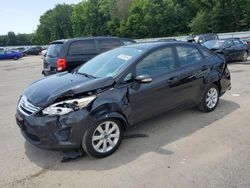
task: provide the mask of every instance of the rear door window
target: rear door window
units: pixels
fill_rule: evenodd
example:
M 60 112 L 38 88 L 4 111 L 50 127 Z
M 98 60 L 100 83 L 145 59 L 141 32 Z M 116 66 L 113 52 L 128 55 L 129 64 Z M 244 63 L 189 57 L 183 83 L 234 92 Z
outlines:
M 233 40 L 234 45 L 242 45 L 244 43 L 239 40 Z
M 69 48 L 68 55 L 72 56 L 77 55 L 94 54 L 96 54 L 97 53 L 96 48 L 95 41 L 93 40 L 79 40 L 81 41 L 76 41 L 71 44 Z
M 55 57 L 59 57 L 59 53 L 62 46 L 62 43 L 53 43 L 55 44 L 50 44 L 46 52 L 46 56 L 49 57 L 54 58 Z
M 177 46 L 176 48 L 178 56 L 179 62 L 180 67 L 181 67 L 193 64 L 198 63 L 203 59 L 202 56 L 197 48 L 190 46 Z
M 101 53 L 117 47 L 121 46 L 121 42 L 117 39 L 108 38 L 106 39 L 100 39 L 96 40 L 98 41 L 98 46 Z
M 230 46 L 234 46 L 234 44 L 232 40 L 228 40 L 225 44 L 225 46 L 230 45 Z
M 144 58 L 141 62 L 137 64 L 136 69 L 136 75 L 148 75 L 154 77 L 156 77 L 169 72 L 175 68 L 175 61 L 172 48 L 171 47 L 167 47 L 167 48 L 160 49 L 156 51 L 153 52 Z

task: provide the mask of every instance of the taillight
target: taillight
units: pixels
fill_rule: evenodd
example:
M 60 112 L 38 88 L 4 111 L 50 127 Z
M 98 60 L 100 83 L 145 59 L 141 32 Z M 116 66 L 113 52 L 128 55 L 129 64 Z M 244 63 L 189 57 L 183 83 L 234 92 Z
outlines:
M 61 58 L 57 59 L 57 71 L 61 71 L 66 70 L 67 66 L 67 63 L 65 58 Z

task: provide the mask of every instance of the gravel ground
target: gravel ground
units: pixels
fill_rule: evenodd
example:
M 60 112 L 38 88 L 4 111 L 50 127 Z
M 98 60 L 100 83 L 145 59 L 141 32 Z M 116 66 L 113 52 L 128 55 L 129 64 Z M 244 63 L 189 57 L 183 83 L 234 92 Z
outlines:
M 241 187 L 250 187 L 250 91 L 250 62 L 244 63 L 230 63 L 229 67 L 232 77 L 232 90 L 228 92 L 222 97 L 217 109 L 211 113 L 202 113 L 195 109 L 183 110 L 177 110 L 163 114 L 140 124 L 128 131 L 128 134 L 142 133 L 149 136 L 144 138 L 125 139 L 117 152 L 104 159 L 95 159 L 87 156 L 65 164 L 60 162 L 63 156 L 61 152 L 41 150 L 28 143 L 21 135 L 14 118 L 18 98 L 25 88 L 32 82 L 41 77 L 42 61 L 40 55 L 32 57 L 26 57 L 16 61 L 0 61 L 0 156 L 0 187 L 81 187 L 105 187 L 182 187 L 195 188 L 218 187 L 222 188 Z

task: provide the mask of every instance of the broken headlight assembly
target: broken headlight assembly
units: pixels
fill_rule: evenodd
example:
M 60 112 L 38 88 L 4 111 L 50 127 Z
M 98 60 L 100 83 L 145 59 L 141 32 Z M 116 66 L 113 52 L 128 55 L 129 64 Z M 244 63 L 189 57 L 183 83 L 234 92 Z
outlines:
M 90 96 L 86 97 L 77 99 L 67 100 L 53 104 L 46 108 L 42 111 L 43 115 L 51 115 L 49 116 L 56 115 L 64 115 L 70 113 L 70 112 L 79 110 L 85 107 L 97 97 L 95 96 Z

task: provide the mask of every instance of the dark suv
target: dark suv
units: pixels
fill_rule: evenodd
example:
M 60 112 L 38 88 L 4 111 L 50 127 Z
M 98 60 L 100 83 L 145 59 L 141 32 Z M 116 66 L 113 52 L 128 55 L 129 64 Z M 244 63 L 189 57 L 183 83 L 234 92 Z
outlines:
M 54 74 L 58 72 L 67 71 L 71 72 L 74 69 L 80 65 L 83 64 L 97 55 L 101 53 L 120 46 L 127 45 L 124 42 L 125 38 L 111 37 L 88 37 L 84 38 L 76 38 L 64 40 L 58 40 L 50 43 L 49 47 L 45 55 L 44 62 L 44 69 L 42 73 L 46 76 L 49 75 Z M 129 42 L 131 40 L 127 39 Z

